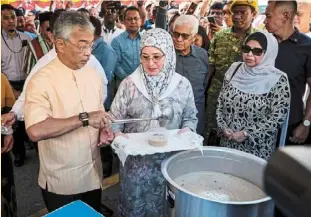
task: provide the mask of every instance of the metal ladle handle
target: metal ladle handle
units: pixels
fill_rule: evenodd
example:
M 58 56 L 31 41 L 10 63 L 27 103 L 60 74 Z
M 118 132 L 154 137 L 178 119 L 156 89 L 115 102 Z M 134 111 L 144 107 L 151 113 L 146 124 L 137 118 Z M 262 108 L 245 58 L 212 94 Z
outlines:
M 136 119 L 126 119 L 114 120 L 113 119 L 112 124 L 119 124 L 132 123 L 144 121 L 157 120 L 160 118 L 138 118 Z

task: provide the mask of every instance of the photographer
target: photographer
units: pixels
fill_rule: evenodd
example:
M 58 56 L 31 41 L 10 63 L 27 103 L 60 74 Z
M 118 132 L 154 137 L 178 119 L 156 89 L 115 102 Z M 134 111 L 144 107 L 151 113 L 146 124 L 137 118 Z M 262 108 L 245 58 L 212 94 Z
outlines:
M 223 27 L 223 21 L 224 17 L 223 10 L 223 4 L 218 2 L 215 2 L 210 8 L 208 19 L 209 23 L 209 31 L 208 36 L 209 40 L 211 40 L 216 32 L 220 31 Z

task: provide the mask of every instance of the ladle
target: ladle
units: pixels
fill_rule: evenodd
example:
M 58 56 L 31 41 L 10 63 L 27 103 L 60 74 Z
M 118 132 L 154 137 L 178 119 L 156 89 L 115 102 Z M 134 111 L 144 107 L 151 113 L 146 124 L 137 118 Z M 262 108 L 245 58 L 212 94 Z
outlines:
M 119 124 L 132 123 L 144 121 L 156 120 L 161 121 L 171 121 L 173 119 L 174 113 L 173 109 L 170 107 L 164 107 L 164 108 L 161 115 L 159 117 L 147 118 L 142 118 L 128 119 L 124 119 L 114 120 L 113 119 L 112 124 Z

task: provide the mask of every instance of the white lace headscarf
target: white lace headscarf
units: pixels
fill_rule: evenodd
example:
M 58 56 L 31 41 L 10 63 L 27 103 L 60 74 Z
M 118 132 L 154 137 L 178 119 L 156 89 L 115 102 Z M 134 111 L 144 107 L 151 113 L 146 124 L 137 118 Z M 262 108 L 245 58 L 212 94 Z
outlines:
M 167 89 L 174 73 L 175 73 L 176 63 L 176 55 L 172 39 L 169 33 L 165 30 L 158 28 L 154 28 L 156 29 L 151 29 L 145 32 L 142 37 L 140 45 L 140 52 L 142 52 L 143 48 L 148 47 L 153 47 L 159 49 L 165 56 L 165 62 L 163 67 L 157 75 L 152 76 L 147 73 L 141 64 L 139 68 L 141 72 L 142 78 L 146 88 L 149 95 L 153 101 L 157 101 L 159 98 Z

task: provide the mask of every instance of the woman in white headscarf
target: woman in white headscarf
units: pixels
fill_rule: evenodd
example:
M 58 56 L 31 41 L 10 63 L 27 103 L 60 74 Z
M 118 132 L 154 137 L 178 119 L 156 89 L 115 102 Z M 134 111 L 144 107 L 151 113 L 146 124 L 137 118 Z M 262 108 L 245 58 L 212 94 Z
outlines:
M 116 119 L 137 118 L 158 117 L 161 113 L 163 109 L 170 108 L 174 114 L 172 120 L 162 123 L 168 129 L 181 129 L 180 133 L 189 130 L 195 132 L 197 126 L 196 109 L 191 85 L 189 81 L 184 77 L 175 72 L 176 60 L 175 51 L 172 39 L 168 32 L 162 29 L 150 29 L 142 37 L 140 46 L 141 64 L 135 72 L 122 81 L 111 107 L 110 112 Z M 162 217 L 164 213 L 165 180 L 161 172 L 161 162 L 172 153 L 159 153 L 157 154 L 140 156 L 128 156 L 124 165 L 120 167 L 120 197 L 118 211 L 118 216 L 123 217 Z M 123 133 L 136 133 L 145 132 L 152 128 L 159 127 L 159 121 L 146 121 L 144 122 L 119 125 L 115 135 L 117 136 Z
M 285 121 L 290 108 L 290 90 L 287 75 L 273 66 L 278 53 L 278 42 L 272 34 L 265 32 L 256 32 L 249 36 L 242 47 L 243 57 L 243 62 L 233 63 L 225 75 L 223 86 L 218 100 L 217 117 L 217 122 L 221 135 L 220 145 L 226 147 L 233 148 L 253 154 L 264 159 L 268 159 L 275 150 L 277 146 L 278 132 L 283 125 L 286 130 L 287 121 Z M 284 136 L 282 136 L 280 145 L 284 145 Z M 283 131 L 282 135 L 286 135 L 286 132 Z

